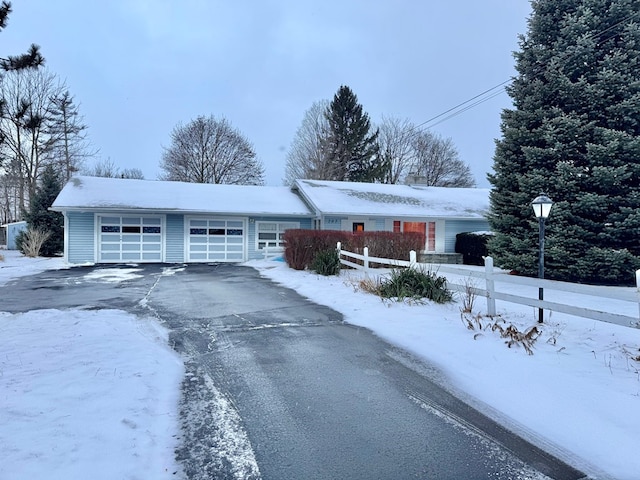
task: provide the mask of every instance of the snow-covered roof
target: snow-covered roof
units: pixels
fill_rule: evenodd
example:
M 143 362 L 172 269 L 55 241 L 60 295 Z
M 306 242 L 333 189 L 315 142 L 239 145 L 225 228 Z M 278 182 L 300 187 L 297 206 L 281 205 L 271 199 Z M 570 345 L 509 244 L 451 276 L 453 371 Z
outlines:
M 57 211 L 78 210 L 103 210 L 107 211 L 132 210 L 195 213 L 205 213 L 257 215 L 311 216 L 311 212 L 301 199 L 287 187 L 203 184 L 176 182 L 78 176 L 71 179 L 65 186 L 52 205 L 52 209 Z
M 450 188 L 413 185 L 399 185 L 310 180 L 297 180 L 295 187 L 311 206 L 324 215 L 352 215 L 375 216 L 457 218 L 464 219 L 485 218 L 489 210 L 489 189 L 475 188 Z

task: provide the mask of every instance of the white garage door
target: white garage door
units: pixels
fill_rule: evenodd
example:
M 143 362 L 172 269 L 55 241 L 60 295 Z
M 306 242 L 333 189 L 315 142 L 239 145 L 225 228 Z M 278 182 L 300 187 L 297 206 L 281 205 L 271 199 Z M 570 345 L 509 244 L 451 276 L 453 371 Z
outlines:
M 162 262 L 162 218 L 157 216 L 99 216 L 99 247 L 98 256 L 99 262 Z
M 187 262 L 231 262 L 244 261 L 245 243 L 245 228 L 243 219 L 222 219 L 218 218 L 204 219 L 193 219 L 187 220 L 188 236 Z

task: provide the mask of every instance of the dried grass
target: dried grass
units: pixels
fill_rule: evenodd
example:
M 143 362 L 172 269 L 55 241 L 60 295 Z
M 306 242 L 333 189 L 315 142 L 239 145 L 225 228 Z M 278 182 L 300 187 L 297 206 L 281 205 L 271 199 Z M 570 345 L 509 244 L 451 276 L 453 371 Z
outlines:
M 474 316 L 468 313 L 462 312 L 461 318 L 466 327 L 470 330 L 479 332 L 474 335 L 474 339 L 479 338 L 484 331 L 498 332 L 501 338 L 505 339 L 505 343 L 509 348 L 522 346 L 528 355 L 533 355 L 533 346 L 542 333 L 537 326 L 533 326 L 522 332 L 512 323 L 505 327 L 506 323 L 502 318 L 498 317 L 494 318 L 488 317 L 486 323 L 482 320 L 486 318 L 478 314 Z

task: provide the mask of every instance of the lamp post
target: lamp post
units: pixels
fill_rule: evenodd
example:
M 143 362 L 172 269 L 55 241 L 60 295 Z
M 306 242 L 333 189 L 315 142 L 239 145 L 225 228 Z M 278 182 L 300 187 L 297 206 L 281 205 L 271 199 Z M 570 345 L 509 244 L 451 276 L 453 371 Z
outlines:
M 538 274 L 538 279 L 544 279 L 544 247 L 545 219 L 549 216 L 553 201 L 543 193 L 542 193 L 532 201 L 532 205 L 535 215 L 539 222 L 539 251 Z M 538 322 L 543 324 L 543 308 L 539 306 L 538 313 Z M 541 285 L 539 288 L 539 300 L 544 300 L 543 288 Z

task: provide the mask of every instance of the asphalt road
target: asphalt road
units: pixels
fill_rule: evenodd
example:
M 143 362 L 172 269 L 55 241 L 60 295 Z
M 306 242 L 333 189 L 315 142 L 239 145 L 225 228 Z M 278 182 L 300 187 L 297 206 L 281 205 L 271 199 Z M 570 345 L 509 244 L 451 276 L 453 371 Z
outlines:
M 148 265 L 137 267 L 81 267 L 24 277 L 0 288 L 1 296 L 12 299 L 2 305 L 3 310 L 15 312 L 41 308 L 118 308 L 139 314 L 155 316 L 171 329 L 170 341 L 185 360 L 186 370 L 181 407 L 183 433 L 177 455 L 189 479 L 434 479 L 580 479 L 586 476 L 469 407 L 432 380 L 439 375 L 431 367 L 390 346 L 366 330 L 343 323 L 341 315 L 263 278 L 252 268 L 230 265 L 191 265 L 184 267 Z M 134 269 L 126 281 L 108 281 L 110 271 L 117 280 L 124 269 Z

